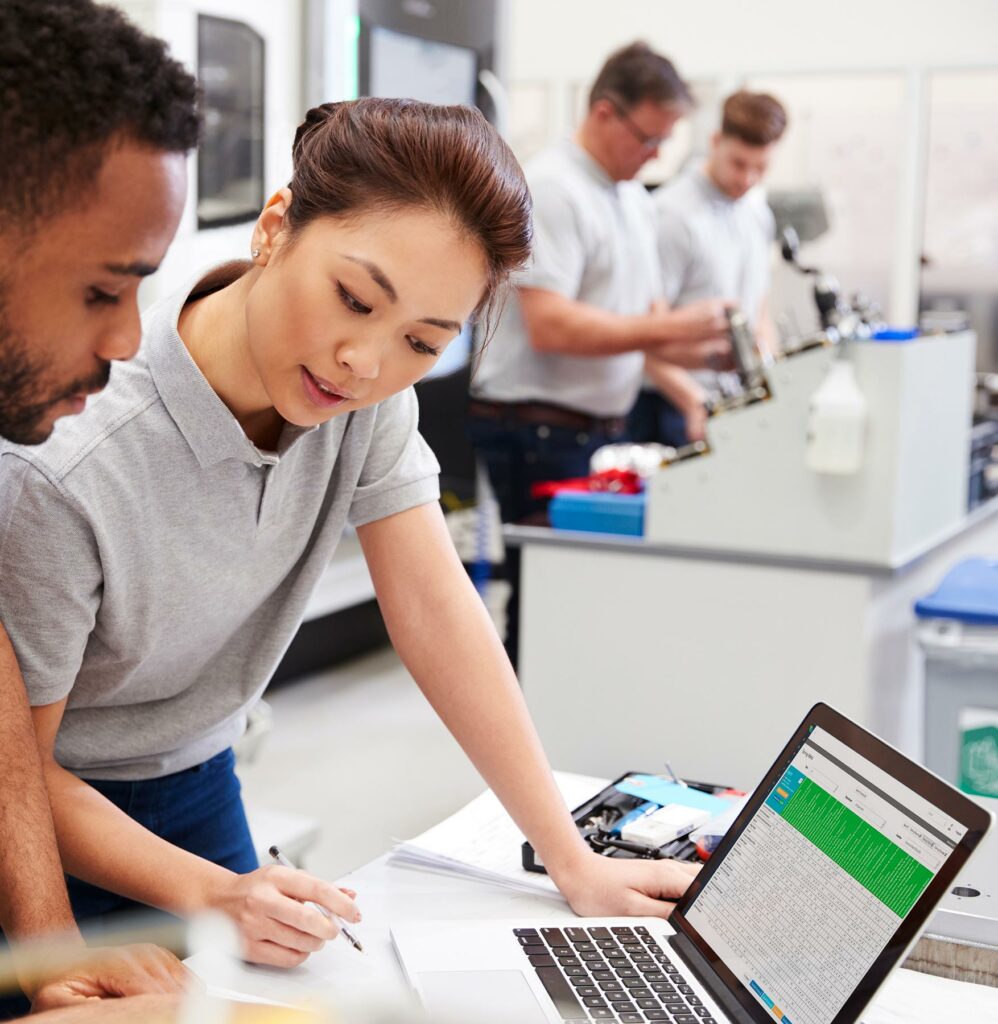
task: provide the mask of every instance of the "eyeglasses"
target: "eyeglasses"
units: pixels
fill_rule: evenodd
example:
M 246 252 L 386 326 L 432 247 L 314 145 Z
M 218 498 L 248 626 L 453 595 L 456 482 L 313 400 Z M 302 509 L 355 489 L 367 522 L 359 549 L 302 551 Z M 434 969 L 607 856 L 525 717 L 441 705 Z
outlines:
M 649 135 L 631 118 L 622 102 L 608 94 L 603 97 L 612 105 L 619 118 L 627 127 L 638 142 L 644 148 L 657 150 L 668 138 L 668 134 L 660 135 Z

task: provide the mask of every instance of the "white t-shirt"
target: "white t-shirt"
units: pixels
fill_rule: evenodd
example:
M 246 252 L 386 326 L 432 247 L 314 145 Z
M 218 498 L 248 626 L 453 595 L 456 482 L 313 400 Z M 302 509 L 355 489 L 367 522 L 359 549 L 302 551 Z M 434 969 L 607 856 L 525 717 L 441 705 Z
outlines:
M 536 157 L 525 169 L 534 204 L 534 247 L 531 265 L 512 281 L 516 286 L 549 290 L 612 313 L 634 315 L 647 313 L 652 302 L 661 296 L 650 198 L 643 186 L 636 181 L 616 182 L 577 144 L 566 140 Z M 515 292 L 508 301 L 494 335 L 486 348 L 472 388 L 477 397 L 503 402 L 544 401 L 595 416 L 622 416 L 631 409 L 640 386 L 644 357 L 641 352 L 591 357 L 538 352 L 530 345 Z

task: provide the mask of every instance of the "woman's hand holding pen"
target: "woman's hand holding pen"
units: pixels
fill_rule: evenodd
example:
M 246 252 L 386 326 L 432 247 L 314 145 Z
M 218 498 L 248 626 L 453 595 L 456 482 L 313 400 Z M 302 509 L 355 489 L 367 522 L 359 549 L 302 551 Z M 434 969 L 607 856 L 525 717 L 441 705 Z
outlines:
M 569 864 L 554 872 L 549 864 L 549 872 L 575 912 L 582 916 L 638 916 L 667 918 L 673 909 L 675 901 L 682 895 L 700 869 L 699 865 L 667 860 L 609 859 L 585 849 Z
M 342 890 L 303 871 L 279 866 L 267 866 L 245 875 L 232 875 L 215 890 L 210 901 L 213 907 L 226 913 L 238 926 L 243 940 L 245 958 L 251 962 L 282 967 L 294 967 L 304 962 L 310 954 L 323 948 L 326 941 L 336 938 L 341 930 L 337 923 L 306 903 L 314 903 L 350 923 L 360 922 L 361 916 L 349 890 Z

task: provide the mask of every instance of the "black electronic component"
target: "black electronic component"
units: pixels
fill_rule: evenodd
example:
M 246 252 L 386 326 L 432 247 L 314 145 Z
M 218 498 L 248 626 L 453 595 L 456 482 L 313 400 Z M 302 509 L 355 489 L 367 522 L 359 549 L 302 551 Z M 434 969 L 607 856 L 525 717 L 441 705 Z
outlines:
M 629 859 L 671 859 L 695 863 L 698 858 L 694 844 L 686 839 L 675 840 L 659 848 L 651 848 L 624 841 L 612 831 L 615 822 L 644 803 L 643 799 L 622 792 L 616 788 L 618 783 L 640 772 L 626 772 L 598 794 L 572 812 L 572 817 L 583 838 L 592 849 L 604 856 L 621 857 Z M 528 841 L 522 844 L 522 865 L 526 871 L 547 873 Z M 713 795 L 729 792 L 728 787 L 686 780 L 688 787 Z

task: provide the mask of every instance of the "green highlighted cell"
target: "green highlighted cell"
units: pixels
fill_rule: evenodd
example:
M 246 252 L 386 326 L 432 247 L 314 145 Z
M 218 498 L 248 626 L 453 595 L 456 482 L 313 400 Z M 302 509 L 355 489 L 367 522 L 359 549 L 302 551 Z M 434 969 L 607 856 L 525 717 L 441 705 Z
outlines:
M 783 818 L 845 871 L 900 917 L 904 918 L 934 876 L 930 870 L 815 783 L 805 776 L 780 813 Z

